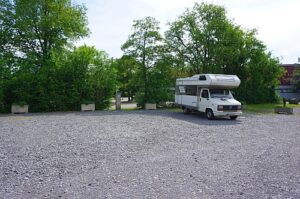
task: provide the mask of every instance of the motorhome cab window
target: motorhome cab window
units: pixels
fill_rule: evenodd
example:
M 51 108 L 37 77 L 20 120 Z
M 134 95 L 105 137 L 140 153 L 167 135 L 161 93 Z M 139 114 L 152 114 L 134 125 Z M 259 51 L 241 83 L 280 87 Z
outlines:
M 208 98 L 209 97 L 208 90 L 203 90 L 201 96 L 203 98 Z
M 232 96 L 229 90 L 227 89 L 210 89 L 210 96 L 213 98 L 232 98 Z

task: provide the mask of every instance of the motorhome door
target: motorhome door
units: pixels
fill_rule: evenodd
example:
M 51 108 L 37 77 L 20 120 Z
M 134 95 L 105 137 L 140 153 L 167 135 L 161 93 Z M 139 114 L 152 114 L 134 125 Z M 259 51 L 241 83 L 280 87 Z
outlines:
M 199 112 L 200 103 L 201 101 L 200 102 L 201 94 L 201 87 L 198 86 L 197 89 L 197 108 Z
M 198 110 L 202 112 L 205 112 L 207 107 L 208 107 L 209 103 L 209 90 L 207 89 L 202 89 L 201 92 L 198 103 L 199 103 Z

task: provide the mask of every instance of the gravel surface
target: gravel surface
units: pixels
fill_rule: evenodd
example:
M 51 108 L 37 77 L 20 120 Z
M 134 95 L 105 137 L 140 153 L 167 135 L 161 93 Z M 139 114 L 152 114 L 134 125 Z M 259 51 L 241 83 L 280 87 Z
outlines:
M 18 115 L 0 115 L 0 198 L 134 198 L 277 198 L 300 198 L 300 113 L 298 109 L 294 115 L 261 115 L 247 114 L 234 121 L 227 119 L 221 119 L 210 121 L 196 114 L 187 115 L 174 111 L 134 111 L 79 113 L 80 112 Z

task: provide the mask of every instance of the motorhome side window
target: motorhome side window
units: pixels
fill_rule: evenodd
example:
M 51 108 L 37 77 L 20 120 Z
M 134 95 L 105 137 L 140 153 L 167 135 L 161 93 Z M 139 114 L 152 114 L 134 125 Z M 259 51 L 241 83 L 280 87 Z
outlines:
M 185 95 L 186 93 L 186 91 L 185 86 L 179 85 L 181 86 L 176 86 L 176 95 Z
M 190 86 L 185 86 L 186 88 L 186 95 L 198 96 L 197 95 L 197 86 L 193 86 L 189 85 Z

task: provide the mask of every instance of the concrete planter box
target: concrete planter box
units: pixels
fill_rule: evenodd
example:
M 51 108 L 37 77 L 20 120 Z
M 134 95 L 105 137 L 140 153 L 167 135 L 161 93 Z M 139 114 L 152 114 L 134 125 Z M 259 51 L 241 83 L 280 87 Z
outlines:
M 11 108 L 11 113 L 15 114 L 19 114 L 28 113 L 28 111 L 29 105 L 22 105 L 24 106 L 18 105 L 12 105 Z
M 156 104 L 148 103 L 145 104 L 145 109 L 148 110 L 156 110 Z
M 81 110 L 82 112 L 87 111 L 95 111 L 95 104 L 81 104 Z
M 293 108 L 279 107 L 275 107 L 274 111 L 276 112 L 274 113 L 283 114 L 293 114 Z

